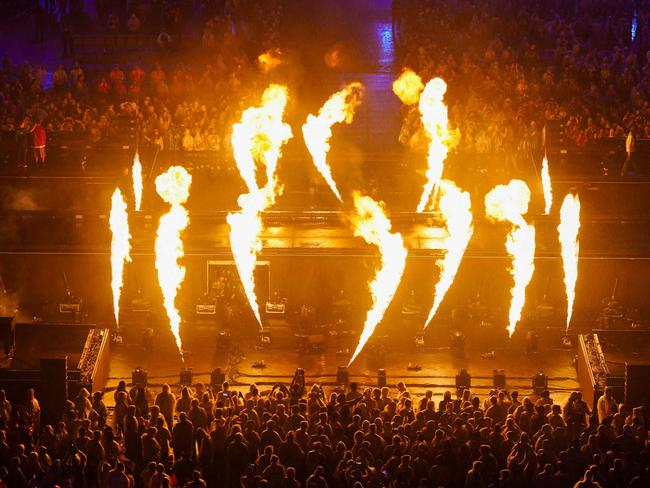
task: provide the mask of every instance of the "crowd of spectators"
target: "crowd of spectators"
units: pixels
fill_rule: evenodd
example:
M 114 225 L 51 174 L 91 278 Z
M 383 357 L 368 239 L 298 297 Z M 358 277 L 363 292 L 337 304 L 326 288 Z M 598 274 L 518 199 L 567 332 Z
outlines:
M 16 66 L 9 56 L 5 56 L 0 67 L 0 129 L 5 143 L 14 143 L 12 137 L 28 117 L 32 124 L 37 122 L 45 128 L 48 135 L 92 145 L 108 142 L 121 142 L 120 132 L 125 126 L 137 127 L 138 144 L 159 149 L 194 151 L 224 151 L 224 136 L 258 86 L 260 68 L 257 61 L 257 54 L 275 41 L 282 9 L 281 0 L 268 0 L 261 11 L 260 2 L 204 2 L 201 12 L 209 14 L 197 36 L 197 46 L 187 51 L 187 57 L 179 62 L 153 62 L 149 65 L 135 62 L 127 65 L 86 66 L 74 61 L 67 69 L 63 64 L 49 72 L 44 66 L 25 62 Z M 194 2 L 163 2 L 177 10 Z M 100 8 L 100 19 L 106 13 Z M 136 8 L 131 16 L 139 12 Z
M 465 389 L 456 399 L 447 391 L 438 403 L 429 390 L 422 396 L 412 395 L 401 381 L 395 388 L 335 388 L 328 396 L 318 384 L 307 390 L 279 385 L 265 391 L 253 385 L 238 391 L 226 383 L 215 389 L 199 384 L 182 388 L 178 399 L 167 384 L 157 394 L 145 387 L 127 388 L 123 381 L 114 393 L 115 407 L 109 412 L 101 391 L 91 395 L 84 389 L 65 406 L 63 417 L 56 425 L 39 426 L 40 407 L 31 389 L 24 404 L 13 406 L 0 390 L 0 486 L 15 488 L 48 486 L 73 487 L 146 487 L 183 486 L 193 488 L 208 486 L 255 487 L 423 487 L 525 487 L 638 488 L 650 484 L 649 425 L 646 409 L 617 404 L 608 388 L 593 413 L 578 392 L 570 395 L 564 405 L 555 404 L 548 391 L 521 399 L 516 392 L 492 391 L 484 400 Z
M 507 167 L 517 164 L 508 155 L 531 152 L 539 159 L 543 143 L 543 129 L 547 121 L 562 121 L 569 143 L 579 147 L 593 145 L 609 139 L 626 137 L 631 129 L 637 138 L 650 138 L 650 6 L 647 1 L 577 0 L 536 1 L 506 0 L 472 0 L 459 2 L 447 0 L 394 0 L 395 28 L 401 65 L 415 69 L 426 80 L 438 75 L 447 81 L 450 119 L 460 129 L 462 140 L 458 151 L 482 154 L 498 153 L 507 160 Z M 404 133 L 406 139 L 415 131 L 406 125 Z

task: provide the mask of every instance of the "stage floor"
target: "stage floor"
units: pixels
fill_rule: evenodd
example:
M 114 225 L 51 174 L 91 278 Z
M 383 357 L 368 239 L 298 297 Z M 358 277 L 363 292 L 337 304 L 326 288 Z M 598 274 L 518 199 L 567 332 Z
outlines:
M 410 336 L 388 342 L 383 353 L 377 348 L 368 345 L 349 369 L 350 380 L 368 386 L 377 384 L 377 370 L 385 367 L 389 386 L 394 386 L 397 381 L 404 381 L 412 393 L 421 394 L 430 389 L 440 398 L 446 389 L 453 391 L 455 387 L 455 376 L 460 368 L 465 368 L 472 376 L 472 389 L 483 397 L 491 389 L 493 369 L 501 369 L 505 371 L 508 390 L 518 390 L 521 395 L 532 393 L 532 376 L 541 369 L 548 377 L 549 388 L 555 401 L 561 404 L 571 392 L 579 388 L 575 369 L 573 365 L 574 350 L 559 348 L 559 342 L 542 337 L 540 351 L 535 354 L 526 355 L 523 338 L 500 340 L 490 346 L 495 352 L 495 359 L 483 359 L 480 354 L 487 352 L 485 344 L 477 344 L 467 332 L 467 343 L 462 353 L 449 347 L 448 334 L 440 332 L 440 344 L 429 338 L 425 348 L 416 348 Z M 228 355 L 216 348 L 216 325 L 190 324 L 191 334 L 185 339 L 184 348 L 190 352 L 183 364 L 168 331 L 156 331 L 155 348 L 148 352 L 139 342 L 140 332 L 134 329 L 123 331 L 124 342 L 111 348 L 109 379 L 106 386 L 107 391 L 113 390 L 121 379 L 130 382 L 132 371 L 138 366 L 153 374 L 148 379 L 155 391 L 164 383 L 178 385 L 180 368 L 192 367 L 194 375 L 193 382 L 209 383 L 211 371 L 216 368 L 228 369 Z M 290 383 L 296 368 L 304 368 L 308 385 L 317 382 L 334 387 L 337 367 L 346 364 L 356 344 L 357 336 L 339 340 L 330 340 L 323 352 L 305 351 L 296 339 L 286 337 L 265 348 L 258 347 L 254 333 L 232 340 L 243 353 L 243 358 L 236 366 L 236 380 L 247 388 L 250 383 L 270 386 L 277 382 Z M 264 360 L 266 368 L 253 368 L 253 363 Z M 408 370 L 409 363 L 420 365 L 419 371 Z M 556 329 L 549 334 L 561 336 L 561 331 Z M 112 394 L 106 397 L 112 401 Z M 348 349 L 344 354 L 339 351 Z

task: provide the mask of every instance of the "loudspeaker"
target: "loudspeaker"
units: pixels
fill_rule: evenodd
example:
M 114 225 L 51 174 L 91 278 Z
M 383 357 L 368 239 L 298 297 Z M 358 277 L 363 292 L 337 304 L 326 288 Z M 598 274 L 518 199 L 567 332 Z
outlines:
M 460 390 L 471 389 L 471 376 L 465 369 L 461 369 L 456 376 L 456 389 L 460 391 Z
M 181 368 L 180 373 L 180 384 L 183 385 L 190 385 L 192 384 L 193 376 L 193 369 L 191 368 Z
M 633 364 L 625 363 L 625 380 L 624 403 L 629 409 L 640 406 L 650 407 L 650 364 Z
M 382 368 L 378 370 L 378 387 L 381 388 L 387 386 L 387 381 L 386 370 Z
M 338 384 L 347 386 L 349 383 L 349 379 L 348 368 L 344 366 L 339 366 L 337 369 L 336 380 Z
M 132 373 L 132 385 L 143 388 L 147 386 L 148 382 L 148 373 L 140 367 L 137 367 Z
M 220 369 L 222 368 L 216 368 L 211 372 L 210 379 L 210 385 L 214 388 L 221 388 L 222 385 L 225 381 L 225 373 Z
M 5 356 L 13 356 L 15 349 L 15 317 L 0 317 L 0 342 L 2 345 L 2 349 L 4 352 Z
M 505 373 L 503 369 L 493 370 L 493 386 L 496 388 L 500 389 L 504 389 L 506 385 L 506 377 Z
M 68 395 L 67 380 L 67 355 L 62 358 L 44 358 L 40 359 L 41 380 L 38 399 L 41 404 L 41 425 L 54 424 L 61 420 Z

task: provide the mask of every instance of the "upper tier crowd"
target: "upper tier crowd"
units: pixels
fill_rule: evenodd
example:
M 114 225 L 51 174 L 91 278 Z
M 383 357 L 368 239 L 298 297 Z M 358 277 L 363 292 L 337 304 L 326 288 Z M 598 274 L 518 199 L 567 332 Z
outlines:
M 548 391 L 521 399 L 516 392 L 494 391 L 482 399 L 465 389 L 456 399 L 447 391 L 440 401 L 434 401 L 431 390 L 417 397 L 401 382 L 394 388 L 337 388 L 326 395 L 321 386 L 259 389 L 254 384 L 237 391 L 227 383 L 213 389 L 197 383 L 194 388 L 183 387 L 178 398 L 166 384 L 157 393 L 145 387 L 127 388 L 123 381 L 114 393 L 115 408 L 109 413 L 101 391 L 91 395 L 84 389 L 66 405 L 61 422 L 40 427 L 40 404 L 30 389 L 25 402 L 13 405 L 0 390 L 0 488 L 52 487 L 155 488 L 170 486 L 197 488 L 206 486 L 320 488 L 408 487 L 523 488 L 636 488 L 650 486 L 650 434 L 647 410 L 617 404 L 608 388 L 593 413 L 579 393 L 575 393 L 562 405 L 555 404 Z
M 460 129 L 462 139 L 458 150 L 470 153 L 493 153 L 510 154 L 531 151 L 537 158 L 543 145 L 543 127 L 548 120 L 556 120 L 565 124 L 566 135 L 571 144 L 582 148 L 613 138 L 625 138 L 631 129 L 637 138 L 650 138 L 650 3 L 646 0 L 552 0 L 548 1 L 522 0 L 394 0 L 395 27 L 401 65 L 417 70 L 424 80 L 440 75 L 447 83 L 450 121 Z M 405 140 L 416 131 L 406 125 L 404 132 Z
M 143 17 L 142 30 L 159 24 L 165 39 L 159 38 L 156 57 L 161 62 L 141 63 L 135 61 L 129 65 L 91 66 L 73 62 L 68 69 L 62 64 L 49 73 L 43 65 L 24 62 L 16 65 L 9 56 L 4 56 L 0 70 L 0 131 L 6 139 L 18 129 L 38 122 L 49 134 L 93 144 L 116 141 L 125 119 L 130 119 L 137 128 L 141 144 L 150 144 L 161 149 L 180 149 L 189 151 L 220 150 L 225 142 L 224 135 L 257 87 L 261 68 L 257 60 L 257 54 L 275 43 L 283 10 L 283 0 L 222 2 L 183 2 L 165 0 L 157 2 L 159 12 L 169 12 L 156 21 Z M 191 17 L 194 10 L 183 11 L 197 3 L 205 3 L 200 10 L 205 18 L 198 23 L 202 26 L 196 36 L 197 46 L 178 47 L 174 57 L 165 56 L 167 51 L 172 50 L 181 28 L 175 22 L 184 25 L 177 17 Z M 101 22 L 119 21 L 119 11 L 109 11 L 111 2 L 96 2 Z M 131 19 L 139 13 L 138 5 L 152 2 L 123 2 L 133 6 L 133 11 L 124 13 L 124 19 Z M 115 33 L 129 32 L 128 22 L 120 29 L 119 22 Z M 157 11 L 153 7 L 148 10 L 152 18 Z M 186 25 L 182 32 L 192 31 Z M 53 1 L 54 15 L 58 14 Z

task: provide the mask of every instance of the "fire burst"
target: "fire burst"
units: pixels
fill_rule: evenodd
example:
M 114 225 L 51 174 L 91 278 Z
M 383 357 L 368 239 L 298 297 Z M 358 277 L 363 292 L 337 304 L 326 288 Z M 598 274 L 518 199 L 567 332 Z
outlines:
M 469 193 L 461 190 L 450 180 L 442 180 L 440 184 L 440 198 L 437 206 L 446 224 L 448 235 L 445 241 L 446 253 L 444 259 L 437 261 L 440 269 L 440 276 L 435 288 L 434 302 L 425 323 L 425 329 L 434 317 L 448 290 L 453 282 L 466 249 L 473 232 L 471 206 L 471 201 Z
M 131 262 L 130 251 L 131 248 L 130 243 L 131 236 L 129 231 L 127 206 L 123 196 L 120 190 L 116 189 L 112 197 L 112 204 L 109 221 L 112 236 L 111 247 L 111 262 L 112 278 L 111 283 L 113 298 L 113 304 L 116 323 L 119 327 L 119 305 L 122 287 L 123 287 L 123 273 L 125 262 Z
M 545 214 L 549 214 L 552 204 L 552 187 L 550 175 L 549 171 L 548 158 L 544 155 L 541 172 L 541 178 L 545 204 Z
M 399 284 L 405 268 L 407 253 L 402 237 L 399 233 L 391 233 L 391 224 L 380 203 L 367 196 L 363 196 L 358 192 L 354 192 L 353 196 L 356 212 L 351 218 L 355 236 L 360 236 L 368 243 L 378 246 L 381 259 L 381 266 L 374 278 L 369 284 L 373 305 L 367 314 L 362 333 L 357 347 L 348 364 L 351 365 L 372 335 L 376 327 L 381 320 L 393 297 Z
M 142 198 L 143 186 L 143 182 L 142 167 L 140 162 L 138 153 L 136 152 L 133 163 L 132 170 L 132 175 L 133 187 L 135 203 L 135 210 L 140 212 Z
M 356 108 L 361 102 L 363 87 L 361 83 L 355 82 L 348 85 L 342 90 L 332 95 L 320 109 L 317 117 L 309 113 L 306 123 L 302 127 L 303 137 L 316 167 L 338 199 L 343 201 L 335 182 L 332 177 L 331 170 L 327 162 L 327 155 L 330 149 L 329 141 L 332 135 L 332 126 L 336 123 L 351 123 Z
M 560 210 L 560 222 L 558 229 L 564 272 L 564 280 L 566 289 L 567 301 L 567 311 L 566 328 L 568 329 L 572 317 L 576 283 L 578 274 L 578 267 L 579 245 L 578 236 L 580 225 L 580 202 L 578 196 L 569 194 L 565 198 Z
M 192 176 L 181 166 L 172 166 L 167 171 L 156 178 L 155 183 L 157 192 L 163 200 L 171 205 L 170 210 L 160 218 L 155 245 L 155 265 L 158 272 L 158 277 L 164 300 L 164 306 L 170 322 L 170 328 L 174 336 L 178 349 L 182 356 L 182 343 L 179 332 L 181 317 L 175 305 L 176 295 L 185 277 L 186 269 L 177 261 L 184 256 L 183 244 L 181 234 L 189 224 L 189 215 L 183 205 L 188 199 Z
M 512 229 L 507 237 L 506 244 L 507 251 L 512 257 L 512 264 L 510 271 L 514 280 L 514 284 L 511 290 L 512 300 L 510 305 L 508 331 L 511 336 L 521 318 L 521 314 L 525 303 L 525 292 L 534 272 L 535 236 L 535 230 L 533 226 L 528 224 L 522 216 L 527 212 L 530 199 L 530 191 L 526 183 L 520 180 L 512 180 L 506 185 L 498 185 L 487 194 L 485 198 L 486 215 L 490 218 L 497 221 L 506 221 L 512 224 Z
M 413 105 L 417 103 L 424 88 L 421 78 L 413 71 L 407 68 L 402 73 L 398 79 L 393 83 L 392 87 L 393 91 L 404 104 L 409 105 Z
M 235 160 L 239 171 L 247 186 L 249 193 L 240 195 L 238 202 L 242 210 L 228 214 L 227 221 L 230 227 L 230 244 L 235 262 L 246 296 L 258 322 L 262 326 L 258 302 L 254 289 L 254 269 L 257 258 L 262 246 L 258 236 L 262 229 L 261 212 L 273 204 L 278 192 L 276 174 L 277 163 L 280 155 L 281 146 L 292 137 L 291 127 L 282 120 L 288 99 L 287 87 L 272 84 L 263 93 L 261 106 L 251 107 L 244 111 L 240 122 L 233 125 L 232 142 Z M 261 188 L 257 183 L 256 168 L 257 162 L 265 166 L 266 182 Z

